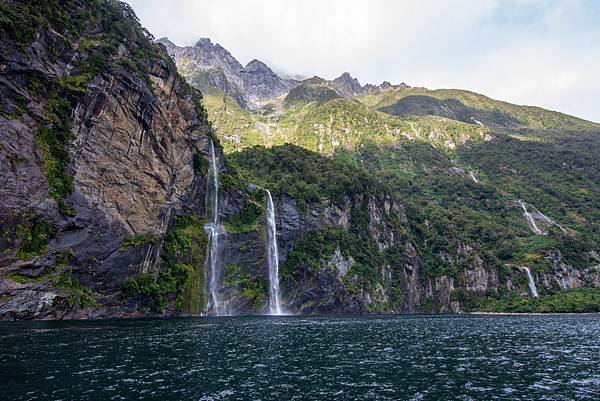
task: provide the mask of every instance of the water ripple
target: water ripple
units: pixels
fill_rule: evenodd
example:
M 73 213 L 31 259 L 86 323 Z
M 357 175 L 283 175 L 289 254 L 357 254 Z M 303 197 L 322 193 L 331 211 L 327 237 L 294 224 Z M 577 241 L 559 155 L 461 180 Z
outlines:
M 333 317 L 253 317 L 93 322 L 26 322 L 0 324 L 0 392 L 2 398 L 16 400 L 59 399 L 87 400 L 124 399 L 160 400 L 437 400 L 595 400 L 600 399 L 600 319 L 593 315 L 548 316 L 469 316 Z

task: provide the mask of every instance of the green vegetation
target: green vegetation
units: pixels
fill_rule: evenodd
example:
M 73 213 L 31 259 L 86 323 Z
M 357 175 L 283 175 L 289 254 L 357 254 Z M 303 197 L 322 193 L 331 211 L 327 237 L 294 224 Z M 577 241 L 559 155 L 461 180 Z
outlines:
M 498 128 L 522 128 L 561 129 L 599 129 L 598 125 L 578 118 L 536 107 L 516 105 L 492 99 L 483 95 L 468 91 L 453 89 L 444 89 L 430 90 L 423 88 L 410 88 L 406 87 L 382 92 L 372 92 L 358 99 L 368 106 L 380 109 L 391 108 L 390 112 L 394 112 L 393 107 L 408 97 L 421 99 L 426 98 L 442 101 L 444 106 L 451 111 L 458 119 L 469 121 L 472 116 L 490 126 L 494 126 Z
M 15 282 L 22 284 L 37 284 L 42 283 L 50 279 L 63 269 L 68 267 L 73 257 L 73 253 L 69 251 L 67 252 L 63 252 L 56 255 L 56 260 L 54 266 L 47 267 L 38 275 L 34 277 L 19 272 L 11 273 L 8 277 Z
M 42 283 L 45 281 L 50 279 L 55 273 L 57 269 L 51 268 L 46 268 L 40 275 L 34 278 L 24 274 L 20 273 L 11 273 L 8 277 L 13 281 L 20 284 L 27 284 Z
M 122 251 L 129 247 L 136 247 L 144 245 L 157 243 L 159 239 L 157 235 L 153 233 L 146 233 L 142 234 L 136 234 L 127 238 L 123 240 L 118 249 Z
M 98 304 L 92 292 L 89 288 L 82 286 L 80 282 L 74 277 L 70 271 L 69 271 L 53 277 L 52 286 L 57 289 L 68 293 L 67 297 L 63 302 L 63 306 L 69 309 L 92 307 L 96 307 Z
M 197 174 L 201 176 L 205 176 L 208 174 L 209 170 L 209 163 L 207 159 L 200 153 L 195 153 L 194 156 L 193 161 L 194 169 Z
M 383 260 L 383 256 L 376 248 L 371 240 L 350 232 L 331 228 L 311 233 L 295 244 L 289 254 L 286 262 L 282 268 L 282 276 L 293 278 L 294 273 L 300 265 L 305 264 L 317 272 L 321 269 L 321 262 L 330 258 L 338 247 L 341 251 L 343 256 L 354 260 L 350 273 L 356 274 L 367 283 L 373 283 L 377 276 L 374 267 L 380 266 Z
M 120 289 L 124 299 L 140 296 L 145 297 L 151 310 L 161 313 L 171 301 L 177 310 L 195 314 L 201 312 L 204 307 L 204 273 L 203 264 L 207 238 L 203 228 L 203 220 L 193 215 L 179 218 L 164 240 L 161 255 L 161 259 L 165 269 L 160 272 L 157 277 L 151 274 L 145 273 L 140 274 L 136 277 L 126 279 L 121 285 Z
M 323 85 L 312 85 L 308 83 L 302 83 L 289 91 L 284 100 L 285 107 L 294 107 L 313 102 L 323 103 L 336 98 L 341 98 L 341 96 L 333 89 Z
M 484 298 L 465 297 L 464 293 L 453 295 L 456 299 L 460 300 L 462 305 L 468 310 L 472 311 L 518 313 L 563 313 L 600 312 L 600 289 L 594 288 L 584 288 L 578 289 L 562 290 L 550 295 L 543 295 L 537 298 L 524 298 L 516 293 L 510 293 L 500 297 L 489 296 Z
M 258 224 L 258 220 L 263 210 L 259 206 L 249 200 L 238 213 L 228 215 L 224 223 L 227 233 L 232 234 L 238 234 L 247 232 L 256 231 Z
M 266 299 L 268 290 L 267 289 L 267 283 L 261 278 L 255 275 L 251 276 L 247 269 L 240 264 L 228 264 L 226 267 L 226 275 L 223 281 L 223 284 L 229 287 L 237 289 L 240 297 L 245 299 L 251 303 L 253 311 L 257 311 Z
M 20 235 L 23 239 L 20 249 L 17 254 L 18 257 L 24 260 L 30 260 L 45 254 L 47 250 L 48 241 L 56 235 L 56 228 L 48 221 L 33 216 L 31 219 L 25 219 L 20 227 Z
M 222 142 L 224 151 L 229 153 L 255 146 L 273 147 L 291 143 L 309 150 L 329 155 L 340 149 L 356 150 L 369 143 L 388 145 L 399 141 L 414 140 L 428 142 L 437 147 L 452 149 L 468 140 L 480 142 L 489 134 L 489 129 L 438 116 L 417 116 L 402 118 L 382 113 L 355 100 L 338 98 L 324 102 L 302 103 L 291 109 L 286 109 L 282 115 L 272 114 L 267 115 L 253 114 L 239 106 L 231 97 L 215 90 L 211 89 L 204 93 L 208 115 Z
M 295 199 L 299 202 L 306 204 L 324 199 L 332 199 L 343 200 L 344 196 L 359 193 L 366 195 L 384 192 L 384 187 L 370 179 L 368 173 L 352 165 L 340 161 L 334 158 L 327 158 L 293 145 L 285 145 L 268 149 L 257 147 L 248 149 L 243 152 L 232 154 L 229 160 L 234 165 L 241 176 L 248 182 L 254 182 L 276 194 L 285 194 Z
M 66 204 L 65 199 L 74 189 L 72 177 L 66 171 L 69 161 L 69 153 L 67 147 L 71 139 L 71 126 L 70 122 L 71 106 L 67 100 L 54 95 L 46 102 L 46 114 L 52 125 L 49 127 L 41 126 L 38 138 L 38 143 L 43 152 L 43 169 L 48 182 L 50 196 L 55 199 L 62 214 L 72 216 L 76 213 L 70 206 Z

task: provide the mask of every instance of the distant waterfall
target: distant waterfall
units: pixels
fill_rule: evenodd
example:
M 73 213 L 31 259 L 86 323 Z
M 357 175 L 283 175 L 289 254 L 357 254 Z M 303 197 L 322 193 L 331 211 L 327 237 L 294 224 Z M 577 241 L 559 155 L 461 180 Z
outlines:
M 519 200 L 520 205 L 524 211 L 524 215 L 528 224 L 533 232 L 536 234 L 541 235 L 545 234 L 545 232 L 540 229 L 537 225 L 533 216 L 529 213 L 525 204 L 523 201 Z
M 519 200 L 519 203 L 522 208 L 524 212 L 525 217 L 529 226 L 535 234 L 542 235 L 548 234 L 537 226 L 536 219 L 548 225 L 553 225 L 559 228 L 563 233 L 567 233 L 566 229 L 556 222 L 541 212 L 536 208 L 532 205 L 528 205 L 534 210 L 533 214 L 528 211 L 527 206 L 523 201 Z
M 208 236 L 208 241 L 205 262 L 205 266 L 210 273 L 209 280 L 209 296 L 206 307 L 207 312 L 212 312 L 216 315 L 221 315 L 223 312 L 222 302 L 218 293 L 219 285 L 218 268 L 219 232 L 218 193 L 219 189 L 218 176 L 218 172 L 214 144 L 211 140 L 210 145 L 210 156 L 211 160 L 208 185 L 210 185 L 210 192 L 207 188 L 206 204 L 207 210 L 212 211 L 212 221 L 204 226 Z
M 470 170 L 469 175 L 471 179 L 472 179 L 474 183 L 478 184 L 480 183 L 478 179 L 475 176 L 472 170 L 471 172 Z
M 528 279 L 528 283 L 529 287 L 532 297 L 537 298 L 538 294 L 536 286 L 533 277 L 529 268 L 523 266 L 522 269 L 526 272 Z
M 270 190 L 264 189 L 267 196 L 267 249 L 269 280 L 269 315 L 282 315 L 282 310 L 280 301 L 279 286 L 279 265 L 277 239 L 277 234 L 275 216 L 275 209 Z
M 533 209 L 538 215 L 538 216 L 548 224 L 550 225 L 554 225 L 560 229 L 563 233 L 566 233 L 566 229 L 556 222 L 538 210 L 535 206 L 531 205 Z
M 486 126 L 481 122 L 473 117 L 470 117 L 470 120 L 476 124 L 481 126 L 484 127 Z

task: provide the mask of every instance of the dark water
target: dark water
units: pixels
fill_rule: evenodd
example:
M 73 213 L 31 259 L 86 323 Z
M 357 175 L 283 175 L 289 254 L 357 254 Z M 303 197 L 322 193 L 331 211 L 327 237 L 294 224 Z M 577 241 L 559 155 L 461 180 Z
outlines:
M 327 317 L 254 317 L 84 322 L 37 322 L 0 324 L 0 398 L 8 400 L 128 400 L 137 399 L 160 400 L 483 400 L 504 399 L 543 400 L 600 400 L 600 316 L 569 316 Z

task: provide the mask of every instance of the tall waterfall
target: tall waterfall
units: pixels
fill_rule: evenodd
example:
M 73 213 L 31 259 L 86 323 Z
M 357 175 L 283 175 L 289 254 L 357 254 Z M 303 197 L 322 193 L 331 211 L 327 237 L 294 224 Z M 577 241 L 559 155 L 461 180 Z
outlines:
M 538 298 L 538 294 L 536 286 L 533 277 L 529 268 L 524 266 L 522 267 L 524 271 L 525 270 L 526 273 L 528 278 L 528 283 L 530 290 L 531 294 L 534 298 Z
M 275 216 L 275 210 L 274 205 L 270 191 L 266 189 L 265 190 L 267 197 L 267 250 L 269 279 L 269 315 L 278 315 L 282 314 L 282 310 L 280 301 L 279 286 L 279 265 L 277 239 L 277 234 Z
M 218 193 L 219 189 L 218 176 L 218 170 L 214 146 L 214 144 L 211 140 L 210 147 L 210 156 L 211 160 L 208 185 L 210 185 L 210 192 L 207 187 L 206 196 L 206 204 L 207 210 L 212 211 L 212 221 L 204 226 L 208 236 L 207 250 L 206 252 L 205 265 L 210 273 L 209 278 L 209 296 L 206 307 L 207 312 L 212 312 L 216 315 L 221 315 L 223 311 L 222 301 L 218 292 L 219 287 L 218 264 L 219 239 L 218 202 Z

